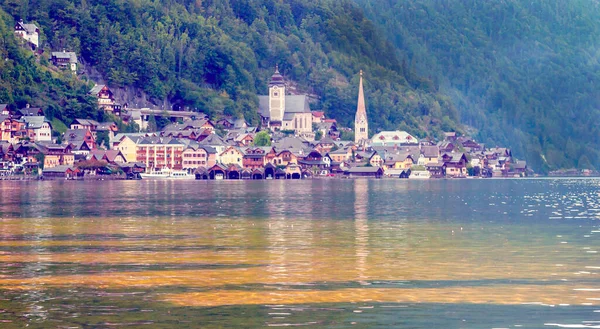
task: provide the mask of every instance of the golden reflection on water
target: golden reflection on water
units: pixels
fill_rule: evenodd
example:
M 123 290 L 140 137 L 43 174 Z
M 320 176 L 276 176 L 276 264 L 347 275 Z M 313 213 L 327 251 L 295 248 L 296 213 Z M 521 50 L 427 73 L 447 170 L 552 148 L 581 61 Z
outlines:
M 597 301 L 590 300 L 591 293 L 581 293 L 568 286 L 499 285 L 492 287 L 454 287 L 450 288 L 376 289 L 361 288 L 347 289 L 340 289 L 332 291 L 314 290 L 285 290 L 253 292 L 243 291 L 229 291 L 223 290 L 204 292 L 175 294 L 164 296 L 165 300 L 180 306 L 217 306 L 241 304 L 245 305 L 258 304 L 308 304 L 331 303 L 464 303 L 483 304 L 487 303 L 496 304 L 537 304 L 553 306 L 560 305 L 598 305 Z
M 473 224 L 461 226 L 453 223 L 396 221 L 368 221 L 367 207 L 369 195 L 357 182 L 354 206 L 356 215 L 353 221 L 309 220 L 274 218 L 267 220 L 168 218 L 150 219 L 146 218 L 62 219 L 22 219 L 5 221 L 0 228 L 0 236 L 12 236 L 11 240 L 0 241 L 0 266 L 16 263 L 62 263 L 115 265 L 120 264 L 238 264 L 240 268 L 151 270 L 59 275 L 50 272 L 31 277 L 22 277 L 17 274 L 0 275 L 0 289 L 25 290 L 77 286 L 110 289 L 172 286 L 205 289 L 209 291 L 166 295 L 160 298 L 181 306 L 209 306 L 239 304 L 285 304 L 331 302 L 388 302 L 487 303 L 514 304 L 536 302 L 547 304 L 568 304 L 597 303 L 593 292 L 573 289 L 586 288 L 585 280 L 598 280 L 598 270 L 590 268 L 593 255 L 585 252 L 597 248 L 592 244 L 584 251 L 581 244 L 563 243 L 575 237 L 534 234 L 517 224 L 507 227 Z M 539 282 L 566 282 L 571 284 L 525 285 L 496 284 L 477 287 L 373 288 L 367 286 L 379 281 L 532 280 Z M 273 290 L 267 285 L 305 285 L 314 284 L 356 283 L 364 288 L 337 288 L 329 290 Z M 254 285 L 254 290 L 239 290 L 244 285 Z

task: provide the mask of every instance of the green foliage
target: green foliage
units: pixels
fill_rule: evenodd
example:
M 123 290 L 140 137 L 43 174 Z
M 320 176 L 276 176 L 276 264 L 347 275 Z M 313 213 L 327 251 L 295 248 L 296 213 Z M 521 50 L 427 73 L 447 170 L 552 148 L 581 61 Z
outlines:
M 318 130 L 315 134 L 315 140 L 318 141 L 322 139 L 323 137 L 323 132 L 320 130 Z
M 269 135 L 266 131 L 259 131 L 255 136 L 254 141 L 254 145 L 257 146 L 270 146 L 271 144 L 271 139 Z
M 402 54 L 406 66 L 429 77 L 460 110 L 461 121 L 475 128 L 478 133 L 475 137 L 489 145 L 509 145 L 517 155 L 526 157 L 531 167 L 542 171 L 559 168 L 581 167 L 579 159 L 584 156 L 585 166 L 600 165 L 600 126 L 596 123 L 600 115 L 600 100 L 597 96 L 597 87 L 600 83 L 595 36 L 600 34 L 600 8 L 585 1 L 545 1 L 541 0 L 473 1 L 387 0 L 378 1 L 355 0 L 365 11 L 366 15 L 374 20 Z M 452 125 L 454 121 L 451 117 L 442 124 Z
M 65 133 L 68 129 L 68 128 L 62 121 L 55 117 L 51 120 L 51 124 L 54 131 L 61 135 Z
M 35 155 L 35 158 L 38 163 L 39 168 L 42 169 L 43 169 L 44 166 L 45 156 L 43 153 L 40 152 Z
M 107 131 L 98 131 L 96 134 L 97 136 L 96 144 L 99 146 L 97 147 L 104 146 L 105 149 L 110 149 L 110 143 L 109 132 Z
M 355 135 L 353 131 L 348 131 L 342 130 L 340 134 L 340 139 L 346 141 L 354 141 L 355 139 Z
M 49 49 L 67 48 L 77 52 L 86 65 L 95 67 L 111 87 L 133 87 L 144 92 L 157 104 L 167 99 L 181 108 L 204 112 L 214 117 L 221 114 L 243 117 L 255 125 L 259 123 L 257 94 L 266 94 L 268 81 L 276 63 L 287 79 L 297 83 L 299 90 L 316 95 L 320 101 L 313 106 L 347 126 L 352 125 L 358 90 L 358 70 L 365 70 L 365 89 L 372 130 L 397 129 L 402 124 L 413 132 L 436 135 L 441 132 L 443 122 L 446 128 L 457 128 L 458 113 L 449 100 L 437 93 L 433 82 L 418 76 L 404 65 L 396 49 L 379 34 L 374 25 L 365 18 L 360 9 L 348 0 L 285 1 L 249 0 L 198 1 L 192 6 L 189 0 L 83 1 L 75 0 L 38 0 L 33 6 L 7 6 L 15 0 L 0 0 L 2 8 L 10 8 L 13 18 L 22 17 L 39 25 Z M 95 117 L 86 103 L 80 108 L 80 100 L 66 103 L 61 119 Z

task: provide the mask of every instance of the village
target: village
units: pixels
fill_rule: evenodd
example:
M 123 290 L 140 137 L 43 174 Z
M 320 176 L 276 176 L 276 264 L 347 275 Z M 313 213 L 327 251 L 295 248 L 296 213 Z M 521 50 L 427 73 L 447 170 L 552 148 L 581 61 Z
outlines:
M 133 108 L 120 104 L 108 85 L 95 85 L 89 93 L 97 99 L 98 111 L 104 111 L 126 123 L 135 123 L 140 132 L 126 133 L 120 131 L 116 122 L 103 122 L 82 118 L 74 118 L 65 132 L 59 138 L 54 135 L 51 121 L 45 116 L 42 104 L 16 109 L 9 104 L 0 104 L 0 179 L 105 179 L 186 178 L 204 180 L 254 179 L 297 179 L 339 177 L 406 178 L 410 179 L 488 177 L 523 177 L 533 174 L 525 162 L 513 158 L 511 150 L 503 147 L 488 147 L 467 136 L 460 136 L 454 132 L 446 132 L 442 140 L 419 139 L 405 131 L 380 131 L 370 136 L 363 85 L 363 74 L 361 70 L 354 129 L 339 126 L 335 119 L 327 118 L 323 111 L 311 111 L 308 96 L 291 92 L 284 78 L 276 67 L 269 83 L 269 94 L 258 96 L 260 123 L 254 127 L 242 118 L 226 117 L 210 118 L 202 113 L 189 111 L 164 111 L 147 108 Z M 59 68 L 76 72 L 78 64 L 76 53 L 63 50 L 52 53 L 52 63 Z M 37 26 L 18 22 L 14 32 L 35 46 Z M 168 120 L 166 126 L 156 129 L 156 118 Z

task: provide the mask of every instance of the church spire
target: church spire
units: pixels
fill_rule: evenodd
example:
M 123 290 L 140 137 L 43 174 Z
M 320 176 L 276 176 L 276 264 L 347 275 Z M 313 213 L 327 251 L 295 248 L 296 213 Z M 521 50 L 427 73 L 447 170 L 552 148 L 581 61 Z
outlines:
M 368 124 L 364 97 L 363 82 L 363 71 L 360 69 L 359 87 L 357 107 L 355 118 L 355 143 L 363 142 L 368 139 Z

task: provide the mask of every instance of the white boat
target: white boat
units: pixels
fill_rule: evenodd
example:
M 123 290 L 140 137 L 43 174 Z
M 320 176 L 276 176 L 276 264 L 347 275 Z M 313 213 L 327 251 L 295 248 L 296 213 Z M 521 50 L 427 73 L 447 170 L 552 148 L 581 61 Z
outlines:
M 145 173 L 140 174 L 143 179 L 195 179 L 195 175 L 190 174 L 186 171 L 182 170 L 171 170 L 168 168 L 163 168 L 159 170 L 154 169 L 149 171 Z
M 431 177 L 431 173 L 428 171 L 412 171 L 410 177 L 409 175 L 409 179 L 428 179 Z

